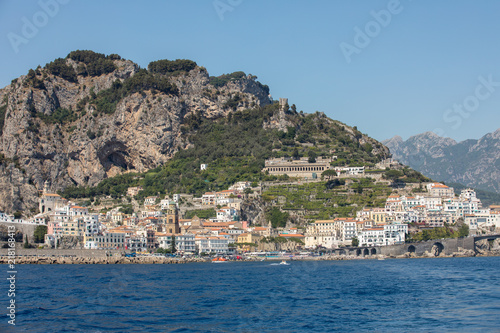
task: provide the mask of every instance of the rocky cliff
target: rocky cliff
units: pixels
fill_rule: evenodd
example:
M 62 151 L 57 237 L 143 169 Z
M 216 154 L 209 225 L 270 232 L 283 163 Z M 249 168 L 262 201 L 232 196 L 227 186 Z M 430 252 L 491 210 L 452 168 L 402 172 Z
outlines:
M 160 165 L 170 159 L 175 152 L 189 146 L 188 138 L 183 134 L 183 126 L 189 126 L 188 121 L 194 114 L 209 118 L 225 117 L 229 113 L 251 107 L 265 106 L 271 102 L 268 96 L 268 89 L 250 76 L 233 77 L 215 85 L 210 83 L 210 78 L 206 69 L 195 64 L 187 69 L 181 66 L 174 71 L 169 69 L 163 73 L 146 71 L 131 61 L 122 59 L 118 56 L 106 56 L 86 51 L 50 63 L 12 81 L 11 85 L 0 90 L 0 211 L 13 212 L 17 210 L 35 212 L 38 193 L 42 188 L 45 181 L 49 180 L 53 191 L 60 190 L 70 185 L 94 186 L 104 178 L 125 172 L 142 172 Z
M 500 193 L 500 128 L 496 132 L 487 134 L 478 140 L 466 140 L 458 143 L 450 138 L 442 138 L 431 132 L 420 134 L 403 141 L 401 137 L 397 136 L 383 142 L 390 150 L 394 158 L 429 177 L 440 181 L 461 183 L 468 186 Z

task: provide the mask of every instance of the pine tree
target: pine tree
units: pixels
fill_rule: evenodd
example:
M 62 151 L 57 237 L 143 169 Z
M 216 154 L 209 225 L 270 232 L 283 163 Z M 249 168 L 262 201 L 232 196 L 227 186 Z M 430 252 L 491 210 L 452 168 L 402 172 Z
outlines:
M 176 253 L 176 248 L 175 237 L 176 236 L 172 235 L 171 247 L 170 251 L 171 249 L 170 253 Z
M 25 242 L 23 246 L 25 249 L 29 248 L 31 247 L 28 241 L 28 238 L 26 234 L 25 238 Z

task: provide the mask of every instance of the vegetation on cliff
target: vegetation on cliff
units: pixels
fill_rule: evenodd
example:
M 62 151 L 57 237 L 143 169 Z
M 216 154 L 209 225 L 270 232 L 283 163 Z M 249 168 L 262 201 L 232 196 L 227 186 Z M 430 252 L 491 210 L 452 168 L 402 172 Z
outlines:
M 85 76 L 89 75 L 95 77 L 105 74 L 113 72 L 116 68 L 113 60 L 118 60 L 122 58 L 119 55 L 113 54 L 106 56 L 104 54 L 98 53 L 92 51 L 84 50 L 79 50 L 70 52 L 66 58 L 68 58 L 80 63 L 77 68 L 76 73 L 78 75 Z
M 165 77 L 151 73 L 144 69 L 141 69 L 134 75 L 126 79 L 122 82 L 118 80 L 114 81 L 112 86 L 108 89 L 103 90 L 96 94 L 92 92 L 88 101 L 90 105 L 95 106 L 97 114 L 101 113 L 108 114 L 114 113 L 116 109 L 116 105 L 124 98 L 135 93 L 141 93 L 150 90 L 156 93 L 159 92 L 169 95 L 178 95 L 178 88 Z
M 5 95 L 0 105 L 0 136 L 2 135 L 3 131 L 4 124 L 5 118 L 6 113 L 8 105 L 8 97 L 9 96 Z
M 209 84 L 213 85 L 214 87 L 219 88 L 224 86 L 229 82 L 235 81 L 246 77 L 247 75 L 242 71 L 238 71 L 231 73 L 227 74 L 223 74 L 219 76 L 210 76 L 209 80 Z M 264 90 L 264 91 L 267 96 L 269 93 L 269 86 L 263 84 L 258 81 L 255 82 Z M 253 80 L 254 79 L 258 78 L 256 76 L 252 76 Z
M 463 224 L 459 227 L 451 227 L 449 226 L 433 228 L 428 230 L 423 230 L 416 233 L 410 234 L 407 239 L 407 242 L 424 241 L 436 239 L 451 238 L 465 237 L 469 235 L 469 227 L 465 224 Z
M 196 68 L 197 66 L 196 62 L 190 60 L 182 59 L 178 59 L 173 61 L 167 60 L 161 60 L 150 62 L 148 65 L 148 70 L 153 73 L 164 74 L 170 74 L 172 75 L 179 74 L 182 72 L 188 72 Z
M 129 186 L 141 185 L 144 189 L 135 197 L 140 200 L 147 196 L 170 193 L 188 193 L 200 196 L 207 191 L 217 191 L 225 189 L 237 181 L 247 181 L 258 182 L 265 181 L 288 180 L 287 176 L 277 177 L 261 173 L 266 158 L 277 157 L 308 158 L 340 156 L 343 165 L 347 163 L 362 165 L 372 165 L 384 158 L 384 154 L 376 155 L 372 153 L 372 143 L 360 143 L 361 137 L 355 131 L 351 136 L 347 126 L 329 119 L 320 113 L 305 115 L 288 110 L 286 117 L 293 124 L 284 131 L 273 129 L 264 129 L 264 124 L 269 121 L 279 112 L 277 103 L 266 107 L 230 113 L 228 117 L 215 120 L 207 119 L 198 113 L 188 115 L 184 120 L 183 131 L 193 145 L 192 148 L 180 151 L 165 165 L 141 174 L 126 174 L 104 180 L 96 187 L 70 187 L 62 192 L 63 196 L 71 198 L 107 195 L 118 197 L 124 195 Z M 301 210 L 306 220 L 325 219 L 354 216 L 356 212 L 364 207 L 383 207 L 387 197 L 393 189 L 385 183 L 377 183 L 372 177 L 365 178 L 337 179 L 307 184 L 280 185 L 264 188 L 263 201 L 274 208 L 266 209 L 266 218 L 271 221 L 274 227 L 283 227 L 292 215 Z M 383 177 L 394 182 L 422 182 L 428 179 L 410 169 L 404 168 L 396 172 L 381 170 Z M 200 170 L 200 164 L 208 164 L 207 170 Z M 338 165 L 338 159 L 333 164 Z
M 302 212 L 303 218 L 307 220 L 325 220 L 337 217 L 350 217 L 355 216 L 355 212 L 365 207 L 384 207 L 387 196 L 392 192 L 392 187 L 382 183 L 377 183 L 371 178 L 349 178 L 347 179 L 337 179 L 326 182 L 318 182 L 302 184 L 291 184 L 274 186 L 264 189 L 262 197 L 264 201 L 273 206 L 278 207 L 285 212 L 290 213 Z

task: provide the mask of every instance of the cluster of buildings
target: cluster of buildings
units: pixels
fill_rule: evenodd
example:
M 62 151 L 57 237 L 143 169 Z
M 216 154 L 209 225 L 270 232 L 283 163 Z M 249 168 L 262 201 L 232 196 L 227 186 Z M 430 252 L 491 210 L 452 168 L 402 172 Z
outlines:
M 279 230 L 270 227 L 252 227 L 245 221 L 240 221 L 240 210 L 241 198 L 247 188 L 251 188 L 250 182 L 238 182 L 226 190 L 218 192 L 208 192 L 196 200 L 201 201 L 201 207 L 215 208 L 216 216 L 208 219 L 201 219 L 196 216 L 190 219 L 181 219 L 179 209 L 180 195 L 175 194 L 170 198 L 161 199 L 155 196 L 145 198 L 142 209 L 131 214 L 125 214 L 117 207 L 105 213 L 91 214 L 86 207 L 79 206 L 49 191 L 47 183 L 39 200 L 39 214 L 27 221 L 17 220 L 12 216 L 0 213 L 0 222 L 34 223 L 48 226 L 44 243 L 57 248 L 66 237 L 76 237 L 81 247 L 89 249 L 119 249 L 144 252 L 150 252 L 159 248 L 170 249 L 175 242 L 176 251 L 188 254 L 205 253 L 226 254 L 235 248 L 229 244 L 239 244 L 240 249 L 249 250 L 264 237 L 275 237 L 292 238 L 304 242 L 306 248 L 335 248 L 352 245 L 355 239 L 359 246 L 380 246 L 404 243 L 407 232 L 417 229 L 432 228 L 455 224 L 460 220 L 469 226 L 471 233 L 481 230 L 500 228 L 500 212 L 493 208 L 484 208 L 472 189 L 464 189 L 459 196 L 455 196 L 453 188 L 439 183 L 429 183 L 416 195 L 392 195 L 387 198 L 385 207 L 364 209 L 358 212 L 355 218 L 337 218 L 330 220 L 319 220 L 308 225 L 304 235 L 295 228 Z M 136 195 L 143 189 L 137 186 L 128 189 L 128 195 Z M 365 171 L 360 168 L 349 170 L 336 170 L 340 172 L 359 174 Z M 285 168 L 271 163 L 265 165 L 269 168 Z M 306 173 L 317 170 L 295 170 Z M 299 161 L 292 167 L 301 168 Z M 289 172 L 281 169 L 275 172 Z
M 174 195 L 170 198 L 160 199 L 155 196 L 145 198 L 144 203 L 141 210 L 132 214 L 126 214 L 120 211 L 120 206 L 105 213 L 95 214 L 89 212 L 88 208 L 79 206 L 49 191 L 46 185 L 39 199 L 39 213 L 36 218 L 39 224 L 47 225 L 45 244 L 56 248 L 69 239 L 77 240 L 81 247 L 88 249 L 118 249 L 142 252 L 151 252 L 159 248 L 169 249 L 175 246 L 176 251 L 187 254 L 211 253 L 226 254 L 235 249 L 229 244 L 248 244 L 258 242 L 262 237 L 277 236 L 292 237 L 303 239 L 303 235 L 299 234 L 294 230 L 283 231 L 280 235 L 272 227 L 250 227 L 246 221 L 240 221 L 240 197 L 244 190 L 251 185 L 247 182 L 240 182 L 233 185 L 229 190 L 205 194 L 201 199 L 205 205 L 212 206 L 225 205 L 216 209 L 216 216 L 209 219 L 201 219 L 196 216 L 190 219 L 181 219 L 178 207 L 180 196 Z M 128 188 L 129 194 L 136 195 L 142 188 Z M 10 217 L 0 213 L 0 219 L 10 222 Z
M 392 195 L 388 197 L 384 208 L 370 208 L 359 211 L 355 218 L 338 218 L 331 220 L 324 220 L 316 221 L 308 226 L 305 237 L 306 247 L 311 248 L 319 247 L 332 248 L 351 245 L 354 238 L 358 240 L 359 246 L 378 246 L 398 244 L 404 243 L 406 235 L 410 230 L 427 229 L 456 224 L 460 219 L 468 226 L 472 235 L 479 230 L 493 230 L 500 227 L 500 213 L 497 209 L 483 208 L 481 202 L 477 197 L 475 191 L 465 188 L 457 198 L 454 193 L 454 189 L 439 183 L 430 183 L 425 186 L 427 191 L 419 195 L 412 196 L 404 195 Z
M 496 210 L 489 208 L 483 208 L 481 201 L 477 197 L 475 191 L 471 189 L 466 189 L 462 190 L 459 196 L 455 196 L 453 188 L 447 186 L 439 183 L 431 183 L 426 185 L 427 193 L 414 196 L 404 196 L 393 195 L 389 196 L 384 209 L 371 210 L 359 212 L 358 216 L 376 216 L 380 221 L 394 223 L 412 223 L 421 228 L 425 228 L 442 227 L 446 224 L 452 225 L 457 223 L 460 218 L 469 226 L 469 230 L 473 233 L 480 229 L 493 228 L 500 228 L 500 215 Z
M 381 246 L 399 244 L 404 243 L 406 234 L 408 231 L 408 225 L 397 223 L 392 224 L 378 223 L 369 219 L 355 218 L 338 218 L 331 220 L 318 220 L 308 226 L 305 235 L 305 244 L 306 248 L 326 248 L 331 249 L 346 246 L 351 246 L 354 239 L 357 239 L 360 246 Z

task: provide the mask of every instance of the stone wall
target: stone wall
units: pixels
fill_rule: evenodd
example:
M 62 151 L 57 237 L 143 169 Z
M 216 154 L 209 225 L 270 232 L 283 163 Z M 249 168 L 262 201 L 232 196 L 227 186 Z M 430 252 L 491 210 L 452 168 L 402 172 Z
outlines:
M 121 256 L 124 251 L 122 250 L 90 250 L 82 249 L 84 250 L 64 249 L 24 249 L 20 243 L 16 247 L 16 256 L 44 256 L 51 257 L 49 256 L 74 257 L 101 258 L 105 258 L 107 253 L 113 256 Z M 0 248 L 0 256 L 7 256 L 7 248 Z
M 2 222 L 1 221 L 0 226 L 5 226 L 6 229 L 9 226 L 15 226 L 16 233 L 18 231 L 19 231 L 23 233 L 23 243 L 26 235 L 28 236 L 28 240 L 31 244 L 33 241 L 33 237 L 35 228 L 39 225 L 35 224 L 26 224 L 16 223 Z

